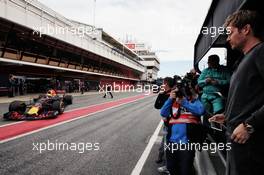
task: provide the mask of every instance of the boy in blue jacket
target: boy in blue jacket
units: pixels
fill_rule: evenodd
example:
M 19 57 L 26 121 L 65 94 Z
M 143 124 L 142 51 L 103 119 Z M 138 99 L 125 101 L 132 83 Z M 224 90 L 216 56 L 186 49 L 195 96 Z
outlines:
M 167 159 L 167 167 L 171 175 L 189 175 L 193 174 L 193 165 L 195 153 L 195 149 L 180 149 L 176 149 L 183 145 L 187 148 L 186 144 L 187 145 L 191 143 L 198 143 L 202 135 L 202 129 L 200 121 L 200 116 L 205 112 L 203 105 L 198 98 L 198 96 L 193 89 L 187 88 L 185 90 L 185 96 L 179 95 L 180 90 L 176 88 L 176 90 L 171 91 L 170 96 L 161 109 L 160 113 L 165 123 L 168 127 L 167 143 L 165 147 L 166 151 Z

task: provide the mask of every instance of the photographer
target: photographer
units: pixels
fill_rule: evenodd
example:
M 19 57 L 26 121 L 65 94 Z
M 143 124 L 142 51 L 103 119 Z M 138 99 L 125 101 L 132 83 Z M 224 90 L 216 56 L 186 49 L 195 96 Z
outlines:
M 174 85 L 174 79 L 170 77 L 165 77 L 163 81 L 163 83 L 160 93 L 158 95 L 157 99 L 156 99 L 154 107 L 157 109 L 161 109 L 161 108 L 165 102 L 169 97 L 170 96 L 170 92 Z
M 200 124 L 200 117 L 204 112 L 204 108 L 197 95 L 193 87 L 185 80 L 180 81 L 178 78 L 177 82 L 176 89 L 171 91 L 170 96 L 161 109 L 161 115 L 168 128 L 167 141 L 166 145 L 170 145 L 173 147 L 180 144 L 199 143 L 201 142 L 203 134 L 202 128 Z M 189 149 L 182 150 L 178 150 L 166 149 L 167 167 L 171 175 L 188 175 L 193 174 L 193 165 L 195 153 L 195 150 Z
M 173 89 L 174 83 L 174 79 L 170 77 L 165 77 L 163 81 L 163 84 L 160 92 L 155 102 L 155 103 L 154 107 L 157 109 L 161 109 L 167 99 L 169 98 L 172 87 Z M 163 136 L 161 144 L 159 148 L 159 151 L 158 158 L 156 161 L 158 164 L 163 162 L 163 158 L 164 156 L 166 157 L 164 149 L 164 143 L 166 143 L 167 128 L 164 124 L 163 127 Z M 166 165 L 158 168 L 158 172 L 162 173 L 166 174 L 165 173 L 169 174 L 167 169 Z
M 184 78 L 185 79 L 189 81 L 190 81 L 190 82 L 193 88 L 194 86 L 196 90 L 198 88 L 195 86 L 198 86 L 198 82 L 199 74 L 198 75 L 195 69 L 191 69 L 188 73 L 187 72 Z

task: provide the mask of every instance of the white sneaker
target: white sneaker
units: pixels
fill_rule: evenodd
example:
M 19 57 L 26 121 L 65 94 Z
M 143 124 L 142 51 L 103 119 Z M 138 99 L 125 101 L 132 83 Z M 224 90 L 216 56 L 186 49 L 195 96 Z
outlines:
M 161 166 L 163 167 L 160 167 L 156 170 L 160 173 L 163 173 L 169 175 L 170 174 L 166 166 Z

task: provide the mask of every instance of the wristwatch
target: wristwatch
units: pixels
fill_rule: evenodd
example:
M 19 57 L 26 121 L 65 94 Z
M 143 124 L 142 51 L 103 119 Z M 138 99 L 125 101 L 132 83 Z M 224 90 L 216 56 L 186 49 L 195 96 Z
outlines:
M 243 122 L 243 124 L 249 134 L 251 134 L 255 131 L 253 126 L 245 122 Z

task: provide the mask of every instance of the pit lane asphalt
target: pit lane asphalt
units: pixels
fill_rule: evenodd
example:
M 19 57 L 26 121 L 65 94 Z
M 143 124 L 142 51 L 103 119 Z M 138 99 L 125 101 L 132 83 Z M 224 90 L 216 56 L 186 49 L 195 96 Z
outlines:
M 147 144 L 148 140 L 156 128 L 160 120 L 159 112 L 153 108 L 154 101 L 157 96 L 152 96 L 144 99 L 111 109 L 74 121 L 32 134 L 24 137 L 0 144 L 0 174 L 90 174 L 116 174 L 125 175 L 131 173 Z M 84 151 L 84 153 L 78 153 L 78 151 L 62 150 L 44 151 L 40 154 L 38 150 L 33 150 L 33 144 L 47 143 L 48 141 L 54 143 L 72 143 L 76 144 L 85 143 L 99 143 L 99 150 Z M 68 110 L 114 100 L 137 94 L 131 94 L 120 93 L 115 95 L 114 99 L 103 99 L 101 95 L 94 95 L 75 97 L 73 104 L 66 109 Z M 147 162 L 144 167 L 141 174 L 158 174 L 156 171 L 156 166 L 151 158 L 156 158 L 158 144 L 155 144 L 155 149 L 153 148 Z

